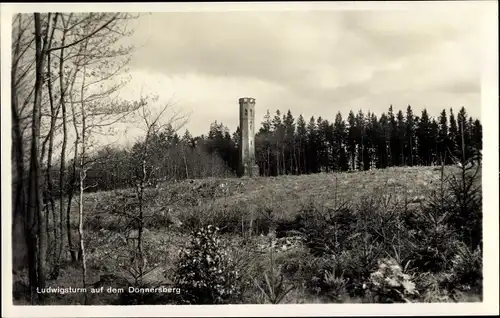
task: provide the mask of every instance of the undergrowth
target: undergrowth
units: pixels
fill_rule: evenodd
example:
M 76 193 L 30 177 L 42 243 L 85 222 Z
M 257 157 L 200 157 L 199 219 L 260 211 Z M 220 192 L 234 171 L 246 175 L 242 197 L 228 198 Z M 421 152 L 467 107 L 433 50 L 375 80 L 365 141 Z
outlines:
M 190 183 L 175 191 L 165 187 L 151 189 L 144 216 L 144 256 L 147 261 L 139 271 L 133 256 L 133 234 L 137 227 L 131 220 L 137 208 L 133 195 L 122 190 L 96 201 L 96 209 L 86 221 L 89 270 L 101 275 L 111 273 L 127 279 L 129 285 L 153 287 L 163 283 L 180 288 L 180 295 L 166 297 L 150 294 L 139 295 L 124 294 L 116 297 L 114 304 L 144 304 L 311 303 L 352 302 L 357 303 L 434 302 L 480 301 L 482 296 L 482 207 L 480 167 L 469 168 L 464 164 L 458 171 L 448 172 L 442 166 L 437 176 L 425 174 L 430 181 L 424 182 L 389 176 L 384 179 L 377 175 L 373 186 L 357 184 L 349 179 L 356 174 L 345 174 L 323 179 L 322 191 L 312 195 L 302 188 L 303 196 L 296 194 L 304 177 L 290 180 L 288 185 L 279 184 L 279 178 L 272 178 L 271 185 L 240 199 L 245 187 L 232 181 L 211 180 L 205 185 Z M 293 238 L 298 242 L 289 246 L 279 245 L 280 239 Z M 355 198 L 346 189 L 360 192 Z M 263 181 L 259 179 L 252 186 L 261 186 Z M 152 273 L 153 279 L 147 279 L 147 273 Z M 17 289 L 16 298 L 22 300 Z

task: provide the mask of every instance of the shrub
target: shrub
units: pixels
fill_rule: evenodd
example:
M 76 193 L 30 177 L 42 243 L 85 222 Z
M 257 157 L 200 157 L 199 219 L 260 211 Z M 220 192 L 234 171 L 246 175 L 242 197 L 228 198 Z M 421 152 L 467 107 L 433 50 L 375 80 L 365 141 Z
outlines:
M 410 302 L 407 297 L 411 295 L 417 294 L 414 283 L 412 281 L 410 276 L 404 273 L 400 265 L 393 259 L 382 259 L 379 263 L 378 269 L 370 275 L 369 286 L 368 286 L 373 293 L 377 302 L 387 303 L 400 302 Z
M 339 300 L 347 295 L 347 286 L 348 288 L 347 280 L 341 275 L 337 275 L 335 269 L 331 271 L 325 271 L 324 276 L 322 282 L 325 287 L 327 293 L 329 297 L 334 300 Z
M 422 272 L 438 273 L 442 271 L 448 270 L 451 264 L 451 259 L 453 255 L 453 251 L 457 243 L 455 239 L 452 231 L 448 225 L 444 224 L 437 224 L 425 221 L 423 221 L 420 229 L 419 229 L 413 233 L 413 242 L 410 257 L 412 268 L 417 269 Z
M 469 292 L 471 291 L 478 294 L 481 294 L 482 286 L 482 251 L 478 248 L 472 252 L 466 245 L 462 243 L 457 247 L 457 252 L 452 261 L 451 274 L 447 280 L 447 284 L 454 287 L 456 290 Z
M 352 230 L 356 221 L 355 217 L 351 210 L 345 206 L 340 207 L 336 209 L 327 208 L 322 210 L 311 204 L 303 208 L 299 215 L 296 216 L 295 222 L 300 226 L 299 231 L 303 236 L 305 245 L 309 248 L 310 252 L 315 256 L 333 255 L 338 253 L 342 250 L 349 249 L 351 245 L 350 240 L 353 234 Z
M 279 304 L 283 300 L 285 296 L 295 288 L 295 286 L 291 284 L 288 284 L 284 274 L 282 271 L 282 265 L 276 263 L 274 258 L 272 248 L 269 254 L 269 267 L 263 270 L 261 276 L 263 277 L 254 278 L 255 285 L 260 291 L 265 298 L 267 303 L 275 304 Z
M 174 275 L 175 286 L 181 289 L 181 302 L 188 304 L 223 304 L 238 298 L 241 293 L 238 287 L 239 272 L 232 267 L 232 259 L 228 257 L 224 249 L 218 236 L 218 228 L 208 225 L 192 233 L 191 246 L 182 252 Z
M 466 167 L 465 162 L 457 175 L 451 175 L 449 183 L 451 194 L 450 204 L 452 213 L 449 219 L 449 224 L 453 226 L 459 235 L 461 240 L 473 250 L 481 246 L 482 238 L 482 196 L 480 172 L 481 167 L 471 168 Z
M 178 218 L 171 213 L 165 208 L 164 210 L 153 213 L 144 217 L 144 222 L 143 227 L 150 229 L 159 229 L 163 228 L 176 229 L 180 228 L 183 224 Z
M 451 302 L 453 301 L 447 289 L 442 287 L 443 283 L 446 279 L 446 275 L 442 273 L 436 274 L 427 272 L 425 273 L 421 273 L 417 275 L 414 280 L 416 285 L 416 288 L 420 295 L 420 301 L 428 303 L 441 302 Z

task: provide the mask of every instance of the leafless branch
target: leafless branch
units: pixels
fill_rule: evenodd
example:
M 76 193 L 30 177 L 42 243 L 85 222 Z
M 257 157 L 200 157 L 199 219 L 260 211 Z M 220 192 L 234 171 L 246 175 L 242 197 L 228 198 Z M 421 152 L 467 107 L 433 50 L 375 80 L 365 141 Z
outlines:
M 119 13 L 118 13 L 107 22 L 103 25 L 86 36 L 76 41 L 63 46 L 52 48 L 47 51 L 49 52 L 51 51 L 65 49 L 76 45 L 90 38 L 97 33 L 105 28 L 111 23 L 118 17 Z

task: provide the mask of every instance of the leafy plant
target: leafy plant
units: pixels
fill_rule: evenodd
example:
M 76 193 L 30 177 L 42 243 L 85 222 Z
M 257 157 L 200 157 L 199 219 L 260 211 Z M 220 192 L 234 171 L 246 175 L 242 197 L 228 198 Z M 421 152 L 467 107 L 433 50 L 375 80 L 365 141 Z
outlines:
M 285 296 L 296 287 L 292 285 L 288 286 L 287 287 L 284 281 L 284 276 L 281 270 L 281 266 L 276 266 L 273 256 L 273 250 L 271 249 L 269 254 L 270 256 L 270 263 L 269 272 L 264 272 L 263 277 L 264 277 L 265 285 L 260 283 L 256 278 L 255 280 L 255 284 L 261 292 L 271 304 L 277 304 L 281 302 Z
M 448 284 L 455 287 L 456 289 L 464 291 L 470 291 L 472 290 L 476 293 L 481 293 L 483 275 L 482 277 L 482 253 L 480 247 L 473 251 L 472 251 L 463 243 L 457 247 L 456 253 L 457 252 L 452 261 L 451 275 L 448 279 Z
M 377 301 L 382 303 L 405 302 L 411 302 L 408 298 L 408 296 L 418 294 L 410 275 L 404 273 L 400 265 L 394 259 L 381 259 L 379 263 L 378 269 L 370 275 L 369 285 L 370 289 L 374 294 Z
M 324 283 L 328 288 L 328 293 L 331 298 L 335 299 L 339 299 L 347 294 L 347 289 L 348 285 L 346 280 L 343 275 L 337 276 L 334 269 L 330 271 L 325 271 L 323 281 L 324 279 Z
M 218 236 L 218 228 L 208 225 L 192 233 L 191 246 L 182 251 L 174 276 L 175 286 L 181 289 L 182 293 L 181 302 L 189 304 L 222 304 L 226 303 L 240 295 L 238 280 L 240 276 L 239 272 L 233 267 L 232 260 L 224 249 Z

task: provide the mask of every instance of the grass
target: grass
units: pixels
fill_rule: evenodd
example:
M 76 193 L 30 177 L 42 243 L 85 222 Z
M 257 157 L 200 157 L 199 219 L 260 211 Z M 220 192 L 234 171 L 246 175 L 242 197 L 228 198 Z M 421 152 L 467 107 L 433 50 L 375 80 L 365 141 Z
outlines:
M 254 303 L 280 303 L 377 302 L 383 289 L 386 298 L 395 299 L 400 292 L 397 286 L 377 286 L 377 296 L 370 292 L 370 276 L 377 268 L 377 261 L 386 257 L 396 259 L 402 268 L 407 271 L 417 286 L 417 294 L 408 296 L 413 301 L 433 302 L 440 301 L 481 301 L 481 290 L 469 287 L 456 288 L 452 281 L 454 268 L 464 267 L 447 265 L 432 273 L 419 267 L 412 267 L 412 262 L 419 257 L 432 259 L 411 242 L 418 234 L 418 227 L 404 217 L 423 224 L 418 213 L 441 184 L 439 169 L 428 167 L 406 167 L 360 172 L 259 178 L 190 180 L 169 184 L 163 184 L 146 192 L 145 239 L 149 271 L 142 284 L 153 285 L 173 283 L 181 249 L 189 247 L 190 231 L 211 224 L 220 228 L 221 245 L 228 253 L 228 258 L 241 275 L 242 297 L 231 302 Z M 125 277 L 132 285 L 131 263 L 127 261 L 133 248 L 128 238 L 135 228 L 122 213 L 135 213 L 133 190 L 119 190 L 85 194 L 84 198 L 87 259 L 89 270 L 88 281 L 93 284 L 109 273 L 117 279 Z M 80 270 L 65 264 L 57 280 L 49 281 L 48 286 L 81 287 Z M 266 249 L 275 236 L 288 236 L 294 231 L 305 239 L 293 247 L 277 246 L 273 253 Z M 113 304 L 128 303 L 121 294 L 95 294 L 90 297 L 89 304 Z M 49 295 L 46 302 L 52 304 L 79 304 L 83 298 L 79 294 Z M 176 296 L 156 297 L 142 298 L 140 303 L 177 303 Z M 20 271 L 15 274 L 14 280 L 18 290 L 27 283 L 26 273 Z M 72 209 L 72 228 L 77 229 L 77 205 L 74 201 Z M 452 259 L 457 253 L 450 247 L 451 251 L 436 250 L 440 256 Z M 14 304 L 25 304 L 24 296 L 17 296 Z M 455 173 L 454 167 L 445 167 L 446 173 Z M 470 260 L 467 264 L 477 264 Z M 108 285 L 116 284 L 111 280 Z

